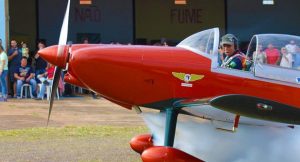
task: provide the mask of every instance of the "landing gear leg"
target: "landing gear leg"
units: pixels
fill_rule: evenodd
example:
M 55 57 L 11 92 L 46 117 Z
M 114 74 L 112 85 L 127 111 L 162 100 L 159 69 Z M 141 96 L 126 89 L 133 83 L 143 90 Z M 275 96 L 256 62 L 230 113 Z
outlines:
M 178 114 L 179 113 L 179 109 L 171 108 L 167 108 L 169 109 L 165 109 L 166 114 L 165 129 L 164 146 L 155 146 L 151 147 L 144 151 L 143 152 L 141 156 L 143 161 L 144 162 L 176 162 L 205 162 L 185 152 L 180 150 L 173 147 L 175 136 L 176 127 Z
M 164 146 L 174 147 L 173 146 L 175 137 L 175 133 L 176 129 L 177 119 L 179 111 L 178 109 L 171 108 L 167 108 L 169 109 L 166 109 L 166 118 L 165 127 L 165 131 Z

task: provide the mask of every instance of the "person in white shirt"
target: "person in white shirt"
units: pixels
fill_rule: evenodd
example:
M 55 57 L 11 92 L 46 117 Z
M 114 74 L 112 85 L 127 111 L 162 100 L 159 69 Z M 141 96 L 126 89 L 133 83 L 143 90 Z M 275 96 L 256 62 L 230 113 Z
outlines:
M 0 97 L 0 101 L 7 101 L 7 86 L 6 79 L 8 72 L 8 59 L 7 55 L 4 51 L 3 47 L 0 44 L 0 87 L 1 87 L 0 91 L 1 93 Z
M 296 53 L 297 46 L 294 40 L 291 40 L 290 43 L 285 46 L 288 52 L 289 53 L 293 54 Z
M 293 58 L 292 54 L 288 52 L 287 48 L 283 47 L 281 49 L 281 53 L 282 57 L 281 59 L 280 66 L 290 68 L 292 68 Z
M 257 47 L 257 51 L 253 51 L 255 52 L 253 54 L 256 59 L 257 62 L 262 64 L 266 62 L 265 60 L 266 58 L 266 54 L 263 50 L 262 44 L 261 46 L 260 43 Z

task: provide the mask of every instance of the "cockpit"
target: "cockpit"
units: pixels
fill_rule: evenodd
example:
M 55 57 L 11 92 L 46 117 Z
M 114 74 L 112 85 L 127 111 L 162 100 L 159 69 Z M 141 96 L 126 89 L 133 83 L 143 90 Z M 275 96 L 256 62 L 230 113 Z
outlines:
M 279 81 L 287 83 L 300 84 L 300 37 L 298 36 L 281 34 L 262 34 L 254 35 L 251 40 L 248 47 L 246 54 L 247 61 L 251 62 L 251 67 L 247 71 L 232 69 L 228 69 L 224 70 L 220 65 L 219 53 L 218 52 L 219 42 L 220 36 L 218 28 L 213 28 L 196 33 L 185 39 L 176 46 L 178 47 L 185 48 L 205 57 L 212 59 L 212 71 L 221 71 L 229 74 L 236 75 L 249 75 L 260 78 Z

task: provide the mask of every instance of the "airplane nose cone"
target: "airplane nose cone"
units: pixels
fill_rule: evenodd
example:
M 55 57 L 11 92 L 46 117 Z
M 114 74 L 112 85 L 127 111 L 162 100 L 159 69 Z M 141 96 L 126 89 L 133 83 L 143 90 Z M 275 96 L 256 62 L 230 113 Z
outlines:
M 39 50 L 38 53 L 43 59 L 52 64 L 59 67 L 64 69 L 66 66 L 67 61 L 68 57 L 68 49 L 69 47 L 65 45 L 54 45 L 56 46 L 52 46 Z

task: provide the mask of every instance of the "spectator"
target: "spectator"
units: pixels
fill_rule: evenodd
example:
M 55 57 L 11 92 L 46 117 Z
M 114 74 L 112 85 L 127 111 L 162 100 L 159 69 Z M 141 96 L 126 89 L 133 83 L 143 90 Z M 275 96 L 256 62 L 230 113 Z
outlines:
M 290 43 L 285 46 L 288 52 L 292 54 L 293 58 L 293 60 L 297 60 L 296 59 L 295 57 L 298 57 L 296 55 L 298 46 L 296 44 L 294 40 L 292 40 L 289 42 Z
M 278 49 L 274 48 L 273 44 L 271 43 L 269 43 L 267 49 L 265 50 L 266 58 L 266 63 L 269 64 L 274 65 L 278 65 L 280 60 L 280 54 Z
M 0 48 L 0 82 L 1 92 L 2 92 L 0 96 L 0 101 L 7 101 L 7 86 L 6 79 L 8 71 L 8 59 L 7 55 L 4 51 L 3 47 L 1 45 Z
M 223 47 L 221 45 L 218 49 L 218 64 L 221 66 L 226 56 L 224 53 Z
M 289 53 L 286 47 L 282 47 L 281 50 L 282 57 L 280 62 L 280 66 L 289 68 L 293 68 L 292 67 L 293 58 L 291 53 Z
M 294 60 L 293 65 L 292 67 L 296 69 L 300 70 L 300 47 L 297 47 L 296 49 L 296 53 L 295 51 L 293 62 Z
M 35 66 L 35 76 L 37 76 L 46 72 L 47 63 L 44 59 L 40 57 L 38 53 L 36 52 L 35 56 L 34 57 L 35 63 L 34 68 Z M 46 44 L 42 41 L 41 40 L 38 44 L 38 50 L 40 50 L 46 47 Z M 37 79 L 37 81 L 36 79 L 37 83 L 40 83 L 40 80 Z
M 21 66 L 20 66 L 15 70 L 14 77 L 16 78 L 17 82 L 17 98 L 20 99 L 21 93 L 21 88 L 23 84 L 30 84 L 32 89 L 33 95 L 34 96 L 36 96 L 36 82 L 34 78 L 35 75 L 34 72 L 30 66 L 27 66 L 27 59 L 26 57 L 22 57 L 21 62 Z
M 167 39 L 165 38 L 161 38 L 161 45 L 164 46 L 169 46 L 167 42 Z
M 0 45 L 5 52 L 5 48 L 2 43 L 3 43 L 1 37 L 0 40 Z
M 17 46 L 17 41 L 15 40 L 11 40 L 11 46 L 9 50 L 8 51 L 8 60 L 9 62 L 8 67 L 9 79 L 11 94 L 14 97 L 16 97 L 16 84 L 14 75 L 15 71 L 15 70 L 19 65 L 21 61 L 22 57 L 22 51 Z
M 256 58 L 256 62 L 259 63 L 263 64 L 264 62 L 265 64 L 266 54 L 263 50 L 262 45 L 259 44 L 257 47 L 257 51 L 254 51 L 253 56 L 254 54 L 254 58 Z
M 84 38 L 83 43 L 84 44 L 89 44 L 89 42 L 88 38 Z
M 297 46 L 294 40 L 292 40 L 289 42 L 290 43 L 285 46 L 286 50 L 287 48 L 287 52 L 292 54 L 296 53 L 297 47 Z
M 163 45 L 159 42 L 157 42 L 152 45 L 154 46 L 161 46 Z
M 28 48 L 26 43 L 24 42 L 21 43 L 22 47 L 22 56 L 25 57 L 29 58 L 29 48 Z
M 52 85 L 53 81 L 54 72 L 55 70 L 55 66 L 53 66 L 53 65 L 49 63 L 47 70 L 44 74 L 42 74 L 38 77 L 42 78 L 40 79 L 42 82 L 41 88 L 38 95 L 36 99 L 39 100 L 41 100 L 43 97 L 45 93 L 46 87 L 46 86 L 51 85 Z
M 36 79 L 39 80 L 40 83 L 44 83 L 44 81 L 47 85 L 46 80 L 47 82 L 47 70 L 50 66 L 50 63 L 49 63 L 47 68 L 46 68 L 44 73 L 36 75 Z

